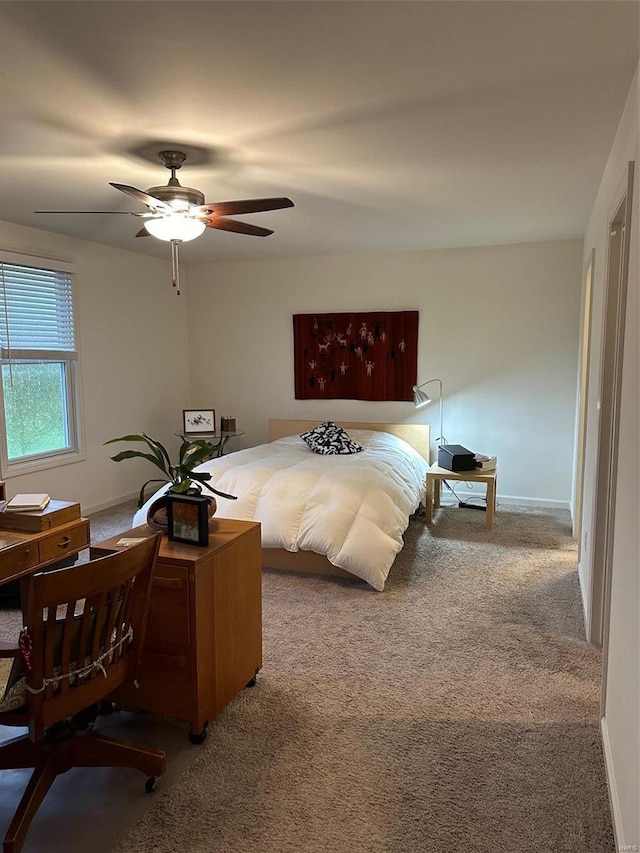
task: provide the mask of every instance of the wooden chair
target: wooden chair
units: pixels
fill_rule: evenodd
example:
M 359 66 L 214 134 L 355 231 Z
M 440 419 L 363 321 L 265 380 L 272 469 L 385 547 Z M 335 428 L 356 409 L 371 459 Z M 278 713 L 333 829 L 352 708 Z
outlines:
M 117 687 L 136 676 L 140 659 L 160 533 L 143 542 L 102 558 L 67 568 L 31 575 L 23 585 L 24 628 L 18 645 L 0 647 L 0 657 L 15 658 L 2 706 L 10 708 L 0 713 L 0 724 L 28 727 L 28 733 L 0 745 L 0 769 L 34 767 L 34 771 L 4 839 L 4 853 L 19 853 L 31 822 L 56 776 L 76 766 L 133 767 L 148 776 L 146 790 L 152 790 L 165 769 L 165 752 L 108 737 L 93 730 L 93 722 L 102 704 Z

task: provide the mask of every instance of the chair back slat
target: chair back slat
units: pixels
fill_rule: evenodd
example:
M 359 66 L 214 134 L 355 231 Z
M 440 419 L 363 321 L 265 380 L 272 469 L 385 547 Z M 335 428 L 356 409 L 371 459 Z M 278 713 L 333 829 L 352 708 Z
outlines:
M 122 654 L 122 651 L 119 644 L 121 643 L 125 632 L 124 627 L 127 616 L 127 604 L 130 592 L 130 587 L 126 586 L 121 586 L 121 595 L 120 608 L 114 632 L 114 642 Z
M 44 668 L 44 678 L 48 681 L 53 678 L 56 646 L 57 620 L 57 607 L 48 607 L 45 628 L 45 645 Z M 48 683 L 45 692 L 45 698 L 50 698 L 53 694 L 53 686 Z
M 116 643 L 122 643 L 127 632 L 129 626 L 135 619 L 133 608 L 135 603 L 135 581 L 133 586 L 127 586 L 123 592 L 121 608 L 121 616 L 118 621 L 118 631 L 116 639 Z M 124 646 L 120 646 L 117 650 L 118 655 L 124 653 Z
M 92 630 L 93 635 L 90 654 L 92 661 L 97 661 L 105 651 L 107 647 L 105 643 L 104 628 L 107 612 L 106 608 L 108 593 L 112 590 L 108 589 L 103 589 L 99 595 L 97 605 L 94 614 L 94 622 Z M 97 671 L 90 672 L 88 677 L 94 677 Z
M 122 607 L 122 597 L 127 587 L 122 585 L 117 585 L 111 592 L 110 604 L 108 614 L 105 625 L 105 638 L 113 638 L 113 644 L 118 652 L 122 652 L 119 645 L 121 639 L 122 629 L 122 621 L 119 617 Z M 111 660 L 115 662 L 120 657 L 120 653 L 112 656 Z
M 92 604 L 94 597 L 85 597 L 83 604 L 83 610 L 80 619 L 80 624 L 78 646 L 78 659 L 83 661 L 87 658 L 92 640 L 92 635 L 91 631 L 92 625 Z
M 126 626 L 130 624 L 133 621 L 134 617 L 133 609 L 135 604 L 135 581 L 134 586 L 127 588 L 123 603 L 123 618 L 121 621 L 123 633 L 126 631 Z
M 25 624 L 32 641 L 32 668 L 27 675 L 30 734 L 36 739 L 42 737 L 46 727 L 78 712 L 99 699 L 106 697 L 135 674 L 139 663 L 160 537 L 158 533 L 143 542 L 102 558 L 67 568 L 36 574 L 28 578 L 24 606 Z
M 66 609 L 66 614 L 63 622 L 57 622 L 61 626 L 62 634 L 62 646 L 60 660 L 60 674 L 63 676 L 70 671 L 72 664 L 72 656 L 73 636 L 75 625 L 75 615 L 76 601 L 69 601 L 64 606 Z M 59 682 L 58 687 L 61 692 L 66 692 L 69 688 L 69 679 L 62 677 Z

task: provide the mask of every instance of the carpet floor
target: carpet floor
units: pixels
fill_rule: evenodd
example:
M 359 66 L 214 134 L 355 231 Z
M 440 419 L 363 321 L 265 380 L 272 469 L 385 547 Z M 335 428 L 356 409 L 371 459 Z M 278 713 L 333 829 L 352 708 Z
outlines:
M 566 511 L 501 508 L 493 533 L 484 530 L 484 515 L 470 510 L 444 509 L 430 531 L 419 519 L 412 522 L 383 594 L 360 583 L 270 572 L 264 574 L 264 665 L 255 688 L 246 690 L 211 724 L 208 738 L 178 782 L 162 793 L 138 825 L 122 841 L 114 853 L 440 853 L 461 849 L 470 853 L 615 853 L 598 726 L 601 654 L 584 640 L 575 548 Z

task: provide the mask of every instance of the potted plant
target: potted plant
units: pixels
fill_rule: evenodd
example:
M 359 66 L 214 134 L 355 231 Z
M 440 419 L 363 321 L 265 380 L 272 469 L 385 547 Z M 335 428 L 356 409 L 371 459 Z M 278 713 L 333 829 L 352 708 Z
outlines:
M 132 442 L 142 442 L 147 445 L 149 452 L 141 450 L 124 450 L 110 458 L 117 462 L 133 458 L 145 458 L 162 471 L 163 476 L 149 479 L 141 487 L 137 505 L 139 509 L 145 502 L 145 491 L 150 484 L 168 482 L 170 486 L 166 493 L 191 494 L 201 494 L 204 486 L 213 495 L 206 495 L 210 502 L 210 515 L 214 514 L 216 507 L 215 495 L 236 501 L 235 496 L 217 490 L 210 485 L 212 475 L 207 472 L 197 472 L 193 469 L 199 464 L 215 453 L 215 447 L 208 441 L 204 439 L 189 440 L 183 439 L 179 449 L 177 464 L 172 463 L 166 448 L 160 443 L 144 433 L 127 435 L 109 440 L 105 445 L 123 441 Z M 165 497 L 161 497 L 149 507 L 147 519 L 151 526 L 165 530 L 167 525 L 166 504 Z

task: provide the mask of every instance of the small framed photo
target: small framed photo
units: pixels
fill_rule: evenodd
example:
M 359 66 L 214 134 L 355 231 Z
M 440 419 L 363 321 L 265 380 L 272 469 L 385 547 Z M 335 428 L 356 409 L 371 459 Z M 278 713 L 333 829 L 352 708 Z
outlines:
M 209 502 L 206 497 L 198 495 L 186 495 L 168 494 L 167 501 L 168 526 L 167 535 L 169 540 L 204 547 L 209 544 Z
M 185 435 L 203 433 L 215 433 L 215 410 L 191 409 L 193 410 L 183 410 L 183 431 Z

